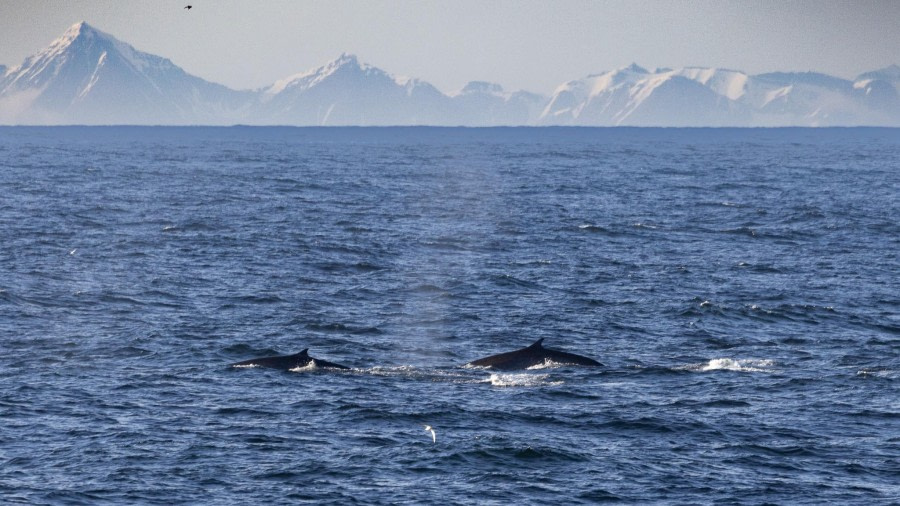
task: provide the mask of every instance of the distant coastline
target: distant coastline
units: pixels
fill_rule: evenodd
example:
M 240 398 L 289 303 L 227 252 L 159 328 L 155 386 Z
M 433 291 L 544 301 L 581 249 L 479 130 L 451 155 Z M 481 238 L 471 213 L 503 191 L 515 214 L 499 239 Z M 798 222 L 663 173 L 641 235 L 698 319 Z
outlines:
M 156 140 L 163 142 L 183 140 L 240 141 L 257 139 L 266 142 L 346 142 L 403 144 L 514 143 L 553 143 L 557 144 L 630 143 L 642 144 L 659 141 L 690 142 L 702 144 L 753 142 L 838 143 L 853 139 L 868 139 L 874 141 L 895 142 L 900 136 L 900 127 L 604 127 L 556 126 L 449 127 L 441 126 L 250 126 L 244 125 L 218 126 L 74 125 L 32 126 L 0 126 L 0 134 L 12 144 L 50 137 L 58 140 L 114 143 Z
M 320 67 L 294 75 L 257 90 L 234 90 L 189 74 L 165 58 L 141 51 L 83 22 L 74 25 L 42 51 L 30 57 L 17 67 L 0 67 L 0 125 L 189 125 L 382 126 L 472 126 L 776 127 L 900 126 L 900 66 L 894 65 L 862 74 L 850 80 L 813 72 L 780 72 L 752 75 L 736 70 L 695 67 L 644 69 L 636 64 L 564 82 L 549 97 L 525 91 L 508 91 L 493 82 L 473 81 L 449 95 L 422 80 L 399 77 L 360 61 L 355 55 L 344 54 Z

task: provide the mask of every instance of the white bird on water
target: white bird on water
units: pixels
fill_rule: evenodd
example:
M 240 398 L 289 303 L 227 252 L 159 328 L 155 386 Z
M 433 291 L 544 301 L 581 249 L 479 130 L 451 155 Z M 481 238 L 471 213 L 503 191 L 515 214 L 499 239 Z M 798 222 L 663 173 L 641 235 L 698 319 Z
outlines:
M 433 443 L 436 443 L 436 434 L 433 428 L 429 425 L 425 425 L 424 428 L 425 431 L 430 431 L 431 434 L 433 439 Z

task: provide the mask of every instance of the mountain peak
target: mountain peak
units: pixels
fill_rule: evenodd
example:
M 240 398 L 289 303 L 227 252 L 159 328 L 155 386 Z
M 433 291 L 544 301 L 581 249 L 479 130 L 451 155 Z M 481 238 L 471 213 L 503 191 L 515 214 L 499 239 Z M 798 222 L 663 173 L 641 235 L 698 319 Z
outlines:
M 342 53 L 339 57 L 312 72 L 324 76 L 330 75 L 342 69 L 352 69 L 367 70 L 373 67 L 361 62 L 355 54 Z
M 70 26 L 52 45 L 57 45 L 60 43 L 68 44 L 80 38 L 91 38 L 99 35 L 107 38 L 111 37 L 90 26 L 86 21 L 81 21 Z
M 118 46 L 128 46 L 113 37 L 95 28 L 84 21 L 72 25 L 59 37 L 51 42 L 49 46 L 35 56 L 35 58 L 46 57 L 54 57 L 65 52 L 71 48 L 82 47 L 90 44 L 94 41 L 107 41 Z
M 504 91 L 501 85 L 484 81 L 471 81 L 465 85 L 459 93 L 462 94 L 471 94 L 475 93 L 486 94 L 502 94 Z
M 272 86 L 265 89 L 266 95 L 273 95 L 281 92 L 288 88 L 308 89 L 337 74 L 354 74 L 358 72 L 369 73 L 387 74 L 376 68 L 364 63 L 360 63 L 358 58 L 355 54 L 342 53 L 339 57 L 322 66 L 303 73 L 296 74 L 275 82 Z
M 81 21 L 72 25 L 64 32 L 60 38 L 64 38 L 73 39 L 80 35 L 82 31 L 88 31 L 92 28 L 85 21 Z
M 354 64 L 359 65 L 358 57 L 354 54 L 342 53 L 339 57 L 332 62 L 333 63 L 339 65 Z
M 94 29 L 87 22 L 82 20 L 82 21 L 76 23 L 70 26 L 70 28 L 66 31 L 74 31 L 79 32 L 83 30 L 85 31 L 89 31 Z
M 644 74 L 648 73 L 647 70 L 633 62 L 631 65 L 622 69 L 624 71 L 636 73 Z

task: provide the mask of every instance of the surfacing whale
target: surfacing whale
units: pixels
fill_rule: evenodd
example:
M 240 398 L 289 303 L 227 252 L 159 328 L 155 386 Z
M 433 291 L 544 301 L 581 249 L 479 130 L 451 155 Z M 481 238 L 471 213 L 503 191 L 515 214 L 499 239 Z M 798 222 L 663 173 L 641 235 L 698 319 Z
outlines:
M 264 367 L 285 370 L 289 370 L 306 367 L 313 365 L 318 368 L 350 369 L 349 367 L 308 356 L 308 348 L 296 354 L 284 356 L 277 356 L 256 358 L 231 364 L 231 367 Z
M 514 351 L 490 356 L 470 362 L 466 366 L 488 367 L 500 370 L 507 370 L 526 369 L 530 367 L 547 364 L 593 366 L 602 366 L 602 364 L 590 358 L 571 353 L 546 348 L 542 346 L 543 337 L 528 347 Z

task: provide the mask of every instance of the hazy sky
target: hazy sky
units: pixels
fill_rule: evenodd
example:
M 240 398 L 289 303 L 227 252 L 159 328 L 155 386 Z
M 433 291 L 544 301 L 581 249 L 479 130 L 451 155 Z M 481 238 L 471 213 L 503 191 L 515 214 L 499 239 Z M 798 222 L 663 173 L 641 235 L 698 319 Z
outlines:
M 470 80 L 487 80 L 508 88 L 548 93 L 562 82 L 637 62 L 646 68 L 692 66 L 725 67 L 755 73 L 780 70 L 819 71 L 847 78 L 900 61 L 900 0 L 842 1 L 811 0 L 745 1 L 464 0 L 254 1 L 220 0 L 147 1 L 103 0 L 0 0 L 0 64 L 15 66 L 62 34 L 67 27 L 82 20 L 142 50 L 168 58 L 191 74 L 235 88 L 256 88 L 320 65 L 346 52 L 393 74 L 422 78 L 446 92 L 457 90 Z M 182 9 L 191 2 L 193 10 Z

